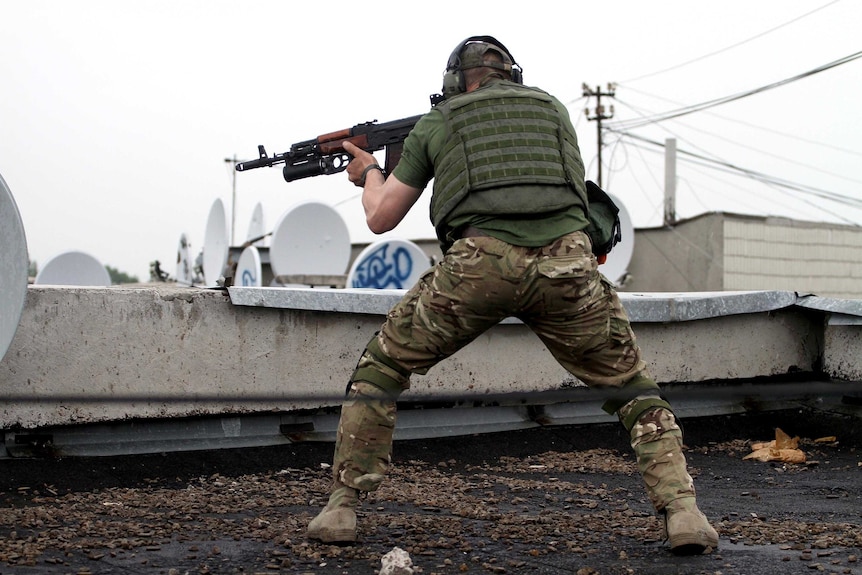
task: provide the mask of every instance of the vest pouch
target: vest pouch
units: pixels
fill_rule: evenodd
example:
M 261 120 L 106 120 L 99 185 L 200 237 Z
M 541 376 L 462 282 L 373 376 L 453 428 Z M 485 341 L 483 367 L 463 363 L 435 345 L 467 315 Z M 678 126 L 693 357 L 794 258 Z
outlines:
M 619 209 L 607 193 L 602 190 L 598 185 L 591 181 L 586 181 L 588 204 L 588 214 L 589 224 L 586 230 L 591 239 L 593 253 L 598 257 L 606 256 L 621 239 L 621 224 L 619 216 Z

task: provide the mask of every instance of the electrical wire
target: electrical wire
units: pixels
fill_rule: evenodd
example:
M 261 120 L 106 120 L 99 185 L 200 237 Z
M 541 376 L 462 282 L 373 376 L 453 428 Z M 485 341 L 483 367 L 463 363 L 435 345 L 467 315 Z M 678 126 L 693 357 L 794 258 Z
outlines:
M 754 205 L 746 201 L 747 197 L 742 198 L 738 197 L 729 198 L 723 190 L 731 189 L 738 192 L 746 192 L 755 193 L 750 190 L 745 190 L 737 183 L 732 183 L 726 179 L 719 177 L 714 169 L 710 166 L 688 162 L 688 168 L 692 171 L 704 177 L 719 183 L 724 186 L 722 191 L 707 188 L 701 184 L 699 184 L 701 188 L 711 193 L 717 197 L 724 195 L 736 203 L 746 207 L 751 213 L 763 212 L 763 206 Z M 792 204 L 782 204 L 783 210 L 792 212 L 801 219 L 809 219 L 811 215 L 811 210 L 807 208 L 799 208 Z M 815 207 L 819 211 L 834 215 L 831 211 L 826 209 L 821 205 L 813 204 L 806 200 L 802 200 L 804 204 Z M 771 187 L 773 187 L 763 182 L 753 182 Z M 775 190 L 780 193 L 786 193 L 782 190 Z M 737 177 L 739 175 L 731 173 L 731 176 Z
M 835 173 L 810 164 L 803 163 L 798 160 L 789 158 L 736 141 L 722 136 L 713 132 L 697 128 L 689 124 L 684 124 L 680 122 L 682 126 L 690 130 L 695 131 L 726 142 L 793 165 L 795 167 L 802 167 L 827 175 L 850 182 L 862 184 L 862 180 Z M 705 153 L 709 153 L 704 148 L 685 138 L 663 126 L 663 129 L 677 139 Z M 615 97 L 615 101 L 625 106 L 634 111 L 643 117 L 647 116 L 632 105 Z
M 704 163 L 686 159 L 682 157 L 681 161 L 686 162 L 691 170 L 705 177 L 716 181 L 724 185 L 726 189 L 741 191 L 740 184 L 733 184 L 728 181 L 715 176 L 716 171 L 727 173 L 733 176 L 740 177 L 739 173 Z M 801 202 L 807 206 L 832 217 L 849 225 L 858 226 L 857 223 L 840 214 L 828 209 L 820 203 L 816 203 L 806 198 L 794 197 L 794 199 Z M 810 219 L 812 210 L 796 208 L 792 204 L 782 203 L 782 208 L 796 213 L 803 219 Z M 759 184 L 775 189 L 777 193 L 788 195 L 793 193 L 783 189 L 775 183 L 752 178 L 748 178 Z M 762 206 L 755 206 L 737 197 L 733 201 L 746 207 L 753 212 L 762 212 Z M 627 145 L 635 149 L 641 149 L 655 151 L 654 147 L 648 148 L 636 142 L 628 142 Z M 703 184 L 699 184 L 700 188 L 711 192 L 717 197 L 727 197 L 724 191 L 720 192 L 706 188 Z M 702 171 L 697 167 L 707 168 Z
M 678 183 L 684 184 L 690 195 L 694 200 L 700 207 L 703 212 L 710 212 L 710 207 L 706 203 L 701 197 L 698 190 L 693 186 L 691 181 L 687 178 L 683 177 L 678 177 Z
M 770 187 L 778 187 L 778 192 L 785 194 L 795 192 L 805 194 L 814 194 L 834 202 L 855 207 L 855 198 L 834 194 L 821 189 L 813 188 L 785 180 L 779 180 L 754 171 L 740 168 L 727 161 L 707 152 L 702 148 L 675 133 L 662 124 L 661 128 L 675 137 L 702 151 L 705 155 L 699 156 L 701 162 L 712 162 L 714 165 L 701 164 L 713 170 L 716 164 L 736 176 L 743 176 Z M 795 197 L 796 199 L 811 207 L 840 221 L 853 225 L 859 224 L 847 218 L 845 214 L 840 214 L 827 208 L 821 203 L 815 203 L 806 198 Z M 748 146 L 736 143 L 740 146 L 793 163 L 796 167 L 801 164 L 797 161 L 791 160 Z M 631 109 L 642 118 L 648 115 L 630 104 L 616 98 L 618 102 Z M 806 166 L 811 169 L 850 181 L 859 181 L 854 179 L 828 172 L 812 166 Z M 631 134 L 618 134 L 621 140 L 626 137 L 639 138 Z M 664 147 L 662 144 L 644 139 L 653 145 Z M 708 133 L 714 137 L 731 141 L 714 134 Z M 614 129 L 608 129 L 608 133 L 615 133 Z M 809 216 L 811 212 L 805 211 L 804 215 Z M 632 146 L 636 151 L 641 146 Z M 698 156 L 689 152 L 683 152 L 694 156 Z M 616 153 L 617 145 L 613 151 Z M 694 164 L 694 161 L 688 163 Z
M 862 57 L 862 51 L 860 51 L 820 66 L 789 78 L 739 93 L 711 100 L 679 109 L 661 113 L 652 117 L 637 120 L 614 122 L 608 122 L 606 126 L 620 130 L 631 130 L 676 118 L 749 97 L 753 95 L 777 88 L 831 69 L 850 62 Z
M 635 151 L 637 155 L 641 160 L 648 174 L 653 180 L 655 187 L 660 189 L 661 187 L 654 176 L 652 164 L 639 152 L 642 150 L 655 151 L 655 148 L 648 148 L 634 144 L 626 143 L 624 137 L 619 137 L 615 146 L 621 144 L 623 149 L 630 147 Z M 643 195 L 647 198 L 647 202 L 653 209 L 652 213 L 648 216 L 649 221 L 653 219 L 659 214 L 662 206 L 659 206 L 650 200 L 647 192 L 641 184 L 641 178 L 634 178 L 635 183 Z M 738 189 L 741 187 L 737 184 L 732 184 L 726 180 L 715 177 L 713 169 L 711 172 L 702 171 L 697 169 L 697 165 L 692 164 L 692 170 L 710 179 L 716 180 L 721 183 L 728 189 Z M 687 240 L 684 236 L 680 236 L 680 240 L 687 244 L 693 249 L 699 252 L 709 260 L 711 256 L 706 252 L 702 250 L 698 246 Z M 763 208 L 748 204 L 742 200 L 736 199 L 735 201 L 744 205 L 750 210 L 754 212 L 760 211 Z M 710 190 L 700 184 L 701 189 L 705 189 L 719 198 L 722 194 L 714 190 Z M 687 182 L 692 195 L 697 197 L 695 190 L 688 181 L 680 177 L 680 180 Z M 698 197 L 698 201 L 703 205 L 706 211 L 711 211 L 704 204 Z M 805 212 L 806 216 L 811 212 Z M 731 174 L 737 177 L 738 174 Z
M 862 198 L 855 198 L 787 180 L 742 167 L 723 161 L 686 151 L 678 150 L 678 154 L 685 155 L 696 160 L 717 166 L 731 172 L 747 176 L 762 182 L 773 183 L 786 188 L 804 192 L 830 200 L 844 203 L 849 206 L 862 208 Z M 628 137 L 663 148 L 664 144 L 644 137 L 629 133 L 616 132 Z
M 814 194 L 838 203 L 855 204 L 858 199 L 838 194 L 773 177 L 752 170 L 739 167 L 710 153 L 711 157 L 695 154 L 684 150 L 681 154 L 690 156 L 704 162 L 710 162 L 726 169 L 731 169 L 738 175 L 744 175 L 759 182 Z M 622 137 L 627 137 L 643 141 L 663 148 L 665 144 L 613 128 L 608 128 L 607 132 L 616 133 Z M 814 206 L 824 212 L 854 225 L 855 223 L 820 206 Z M 629 107 L 639 115 L 644 116 L 642 112 L 625 102 L 620 102 Z M 664 130 L 678 138 L 684 140 L 664 126 Z M 840 178 L 852 181 L 856 180 L 835 174 L 830 174 Z M 825 172 L 814 167 L 808 166 L 812 169 Z M 706 153 L 701 147 L 695 146 L 702 151 Z M 795 164 L 800 165 L 795 161 L 791 161 Z M 759 152 L 770 155 L 766 152 Z
M 834 0 L 813 10 L 749 38 L 723 48 L 672 66 L 626 80 L 623 82 L 633 82 L 678 69 L 730 50 L 767 35 L 789 25 L 805 18 L 838 2 L 840 0 Z
M 647 219 L 651 219 L 660 213 L 662 209 L 662 205 L 653 201 L 651 198 L 649 193 L 642 184 L 640 178 L 635 178 L 635 183 L 639 188 L 645 200 L 653 209 L 652 213 L 647 216 Z M 646 170 L 652 180 L 655 187 L 661 189 L 660 183 L 651 170 Z M 639 149 L 635 147 L 635 151 L 644 165 L 649 166 L 648 162 L 646 160 L 641 154 Z M 608 183 L 608 189 L 612 188 L 610 180 Z
M 752 128 L 791 139 L 856 156 L 862 157 L 862 152 L 849 149 L 824 142 L 802 137 L 797 134 L 785 132 L 713 112 L 705 112 L 705 114 L 726 122 L 729 122 Z M 683 103 L 666 98 L 626 85 L 618 85 L 618 88 L 623 88 L 630 91 L 679 106 L 684 106 Z M 635 110 L 637 109 L 626 103 L 622 102 L 615 95 L 615 100 L 624 104 Z M 640 113 L 641 117 L 646 118 L 648 115 Z
M 737 175 L 744 176 L 761 183 L 806 195 L 817 197 L 853 208 L 862 209 L 862 199 L 853 198 L 818 188 L 796 183 L 742 167 L 726 162 L 682 150 L 677 150 L 678 154 L 690 162 Z M 860 225 L 843 215 L 833 212 L 818 204 L 813 203 L 809 200 L 804 198 L 797 198 L 820 210 L 833 216 L 851 225 Z M 658 147 L 663 148 L 665 144 L 633 134 L 617 132 L 638 142 L 642 142 Z M 635 148 L 641 147 L 634 143 Z

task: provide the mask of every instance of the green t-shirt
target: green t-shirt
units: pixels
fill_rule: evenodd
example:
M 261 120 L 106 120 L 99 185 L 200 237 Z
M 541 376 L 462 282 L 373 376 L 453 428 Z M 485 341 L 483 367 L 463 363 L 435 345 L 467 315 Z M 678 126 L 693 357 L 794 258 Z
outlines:
M 529 247 L 540 247 L 568 233 L 586 228 L 589 222 L 581 207 L 573 207 L 567 210 L 537 216 L 531 215 L 518 218 L 491 216 L 485 214 L 463 215 L 447 224 L 453 230 L 469 225 L 480 229 L 486 233 L 510 244 Z M 423 191 L 434 177 L 434 167 L 447 139 L 446 121 L 441 113 L 433 108 L 419 120 L 405 141 L 401 158 L 393 172 L 400 182 Z M 565 123 L 565 128 L 575 134 L 566 108 L 555 98 L 554 103 Z

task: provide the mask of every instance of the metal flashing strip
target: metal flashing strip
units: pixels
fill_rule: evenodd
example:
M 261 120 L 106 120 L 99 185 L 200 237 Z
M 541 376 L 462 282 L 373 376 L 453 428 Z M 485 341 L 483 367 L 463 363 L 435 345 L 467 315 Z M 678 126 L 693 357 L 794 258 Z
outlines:
M 862 325 L 862 300 L 837 299 L 820 297 L 812 295 L 800 296 L 797 300 L 796 305 L 808 309 L 828 313 L 828 325 Z
M 346 313 L 359 313 L 377 315 L 386 315 L 391 307 L 402 297 L 406 290 L 386 289 L 325 289 L 290 287 L 249 287 L 231 286 L 228 290 L 233 305 L 314 311 L 322 311 Z
M 697 320 L 732 315 L 764 312 L 793 306 L 797 300 L 796 292 L 780 291 L 739 291 L 735 292 L 642 293 L 620 292 L 620 298 L 632 322 L 676 322 Z M 386 289 L 326 289 L 283 287 L 247 287 L 233 286 L 228 289 L 231 301 L 234 305 L 318 311 L 383 315 L 402 297 L 406 290 Z M 520 323 L 512 317 L 501 323 Z
M 631 321 L 643 323 L 692 321 L 725 316 L 766 312 L 789 307 L 795 304 L 797 296 L 795 292 L 781 291 L 719 291 L 721 292 L 641 293 L 620 293 L 620 297 Z

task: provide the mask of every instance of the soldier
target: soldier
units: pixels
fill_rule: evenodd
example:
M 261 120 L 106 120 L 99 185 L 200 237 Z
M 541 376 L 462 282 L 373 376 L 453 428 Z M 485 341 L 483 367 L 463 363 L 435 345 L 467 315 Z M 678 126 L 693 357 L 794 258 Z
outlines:
M 718 544 L 718 535 L 696 504 L 695 491 L 682 450 L 682 434 L 671 409 L 648 372 L 626 314 L 611 283 L 600 274 L 587 229 L 584 170 L 575 132 L 565 107 L 549 93 L 523 85 L 521 69 L 504 46 L 490 35 L 465 39 L 451 54 L 443 79 L 443 99 L 418 121 L 406 140 L 400 162 L 390 175 L 384 174 L 372 155 L 348 143 L 344 147 L 354 158 L 347 167 L 349 180 L 361 188 L 367 224 L 374 233 L 388 232 L 402 220 L 433 177 L 431 216 L 445 258 L 426 273 L 391 311 L 358 360 L 341 413 L 334 454 L 332 491 L 327 505 L 309 524 L 307 537 L 331 543 L 354 542 L 357 536 L 356 513 L 359 493 L 376 490 L 388 472 L 396 417 L 396 400 L 414 373 L 423 374 L 508 316 L 517 317 L 530 327 L 564 368 L 591 387 L 607 390 L 609 397 L 602 409 L 617 416 L 630 434 L 639 469 L 654 508 L 665 518 L 666 537 L 674 554 L 698 554 Z

